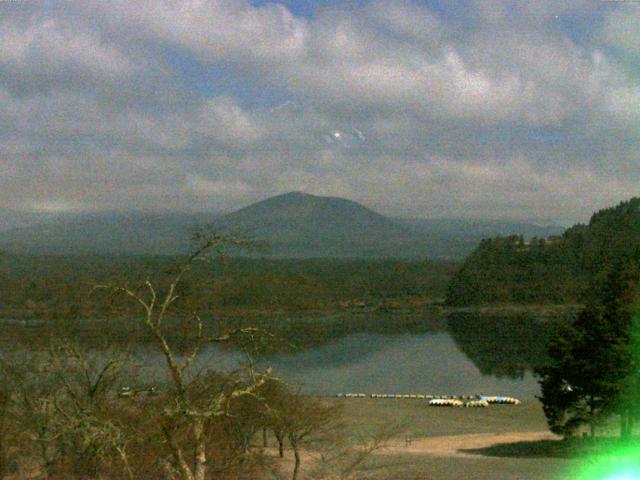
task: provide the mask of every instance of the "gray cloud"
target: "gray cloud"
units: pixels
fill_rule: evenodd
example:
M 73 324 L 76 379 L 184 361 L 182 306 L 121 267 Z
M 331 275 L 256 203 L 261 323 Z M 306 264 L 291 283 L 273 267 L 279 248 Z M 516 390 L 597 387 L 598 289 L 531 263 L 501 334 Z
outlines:
M 228 209 L 289 189 L 344 196 L 365 202 L 386 213 L 425 216 L 469 216 L 529 218 L 564 221 L 584 220 L 591 211 L 636 194 L 640 173 L 637 150 L 640 133 L 640 58 L 637 47 L 639 7 L 588 1 L 506 2 L 477 0 L 445 17 L 413 1 L 377 0 L 360 6 L 320 8 L 312 18 L 295 17 L 283 6 L 272 3 L 257 7 L 246 1 L 161 2 L 115 0 L 111 2 L 61 1 L 45 11 L 34 2 L 0 2 L 0 187 L 0 206 L 16 209 Z M 565 22 L 597 17 L 590 25 L 595 30 L 582 40 L 570 36 Z

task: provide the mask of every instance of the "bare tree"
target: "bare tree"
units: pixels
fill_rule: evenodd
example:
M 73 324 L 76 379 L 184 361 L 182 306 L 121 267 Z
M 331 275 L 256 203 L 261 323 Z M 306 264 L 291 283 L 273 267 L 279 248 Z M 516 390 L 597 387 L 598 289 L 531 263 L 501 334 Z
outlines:
M 379 470 L 390 467 L 387 462 L 372 465 L 371 460 L 374 454 L 385 447 L 388 443 L 399 436 L 406 428 L 405 423 L 391 423 L 365 433 L 351 433 L 347 436 L 342 433 L 344 429 L 338 426 L 326 430 L 327 435 L 322 439 L 317 448 L 314 469 L 310 472 L 309 477 L 318 480 L 328 478 L 339 480 L 353 480 L 361 477 L 364 473 L 374 469 Z
M 284 383 L 277 381 L 270 381 L 263 386 L 262 394 L 266 404 L 265 426 L 273 433 L 277 440 L 280 458 L 284 456 L 284 440 L 288 441 L 294 456 L 294 466 L 292 474 L 292 480 L 296 480 L 300 472 L 302 460 L 302 450 L 312 444 L 318 435 L 333 424 L 338 415 L 338 411 L 335 405 L 328 405 L 313 397 L 304 397 L 294 392 Z
M 123 354 L 109 351 L 101 353 L 88 351 L 68 339 L 53 339 L 50 351 L 50 367 L 61 388 L 55 399 L 55 412 L 64 424 L 59 430 L 60 439 L 63 444 L 63 450 L 72 470 L 79 475 L 96 476 L 101 469 L 109 469 L 113 463 L 120 461 L 127 477 L 133 478 L 126 449 L 128 441 L 124 427 L 118 422 L 114 413 L 115 387 L 120 378 L 126 360 Z
M 16 387 L 15 377 L 11 372 L 11 367 L 10 363 L 4 354 L 0 360 L 0 371 L 2 378 L 2 384 L 0 384 L 0 479 L 4 478 L 10 469 L 9 467 L 11 460 L 11 448 L 10 443 L 11 437 L 15 435 L 14 424 L 13 420 L 15 416 L 15 400 L 14 390 Z
M 52 374 L 51 363 L 45 356 L 36 352 L 17 352 L 11 356 L 5 356 L 2 360 L 3 381 L 12 386 L 11 398 L 13 405 L 15 419 L 19 419 L 21 435 L 13 440 L 17 443 L 22 441 L 24 447 L 42 461 L 44 478 L 49 478 L 53 475 L 61 457 L 59 446 L 61 422 L 55 410 L 56 398 L 59 392 L 60 386 Z
M 125 286 L 97 286 L 127 295 L 139 305 L 144 315 L 142 321 L 162 351 L 171 382 L 172 389 L 163 412 L 162 432 L 171 455 L 163 464 L 167 478 L 185 480 L 205 480 L 209 466 L 207 453 L 210 447 L 209 434 L 216 419 L 230 415 L 231 405 L 237 399 L 248 396 L 256 397 L 257 390 L 271 377 L 270 372 L 258 373 L 251 370 L 245 378 L 226 383 L 224 387 L 211 391 L 205 381 L 194 381 L 194 363 L 206 344 L 228 342 L 256 334 L 258 330 L 251 328 L 236 329 L 223 335 L 207 336 L 200 315 L 194 311 L 188 314 L 196 334 L 193 343 L 185 354 L 178 354 L 171 344 L 165 329 L 166 322 L 170 315 L 170 310 L 179 297 L 178 291 L 181 281 L 197 262 L 206 259 L 210 251 L 225 244 L 245 245 L 245 242 L 229 240 L 217 235 L 207 240 L 181 263 L 177 265 L 167 287 L 164 291 L 157 288 L 150 280 L 146 280 L 143 291 Z
M 27 448 L 35 453 L 42 461 L 44 475 L 48 478 L 64 471 L 95 476 L 100 469 L 110 469 L 114 466 L 112 460 L 121 461 L 125 470 L 130 471 L 126 454 L 126 436 L 122 427 L 112 418 L 113 396 L 111 390 L 119 374 L 121 363 L 119 355 L 102 357 L 86 351 L 66 339 L 53 339 L 47 352 L 32 351 L 14 355 L 10 362 L 7 358 L 2 364 L 5 382 L 13 384 L 11 399 L 15 418 L 13 423 L 20 426 Z

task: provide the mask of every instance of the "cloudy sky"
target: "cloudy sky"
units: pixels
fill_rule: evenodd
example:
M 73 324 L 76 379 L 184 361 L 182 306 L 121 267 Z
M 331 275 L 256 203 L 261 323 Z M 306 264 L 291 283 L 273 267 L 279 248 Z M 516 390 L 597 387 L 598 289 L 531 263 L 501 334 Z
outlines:
M 17 210 L 62 211 L 140 210 L 230 210 L 269 196 L 293 190 L 352 198 L 387 214 L 430 217 L 454 216 L 545 220 L 563 223 L 586 220 L 592 211 L 640 194 L 640 1 L 564 0 L 325 0 L 126 0 L 92 1 L 0 0 L 0 207 Z

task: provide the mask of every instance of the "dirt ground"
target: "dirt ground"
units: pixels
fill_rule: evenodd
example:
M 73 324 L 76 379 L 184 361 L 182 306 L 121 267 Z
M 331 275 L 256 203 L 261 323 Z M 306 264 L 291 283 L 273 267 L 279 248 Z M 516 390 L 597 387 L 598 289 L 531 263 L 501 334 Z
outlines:
M 544 431 L 534 432 L 486 433 L 414 438 L 409 441 L 397 439 L 373 454 L 366 467 L 361 470 L 356 478 L 360 479 L 391 480 L 424 480 L 429 479 L 442 480 L 462 478 L 484 480 L 563 480 L 569 477 L 575 460 L 556 458 L 546 454 L 540 447 L 558 440 L 554 435 Z M 302 478 L 306 478 L 305 472 L 312 470 L 318 458 L 310 452 L 303 456 Z M 289 478 L 294 463 L 288 451 L 285 460 L 280 465 L 281 478 Z
M 368 463 L 369 468 L 362 472 L 360 478 L 380 480 L 457 480 L 462 478 L 480 480 L 563 480 L 571 477 L 570 473 L 577 460 L 558 457 L 555 453 L 559 438 L 549 432 L 538 400 L 526 400 L 519 406 L 494 406 L 484 409 L 440 408 L 427 407 L 423 402 L 407 400 L 349 399 L 342 403 L 344 417 L 349 420 L 347 428 L 353 430 L 354 436 L 365 431 L 372 431 L 396 423 L 402 431 L 383 448 L 375 452 Z
M 478 451 L 500 445 L 513 444 L 521 442 L 538 442 L 548 440 L 559 440 L 556 436 L 548 432 L 516 432 L 497 434 L 486 433 L 459 435 L 443 436 L 413 439 L 397 440 L 392 442 L 378 453 L 385 455 L 427 455 L 435 457 L 466 457 L 471 458 L 478 455 Z

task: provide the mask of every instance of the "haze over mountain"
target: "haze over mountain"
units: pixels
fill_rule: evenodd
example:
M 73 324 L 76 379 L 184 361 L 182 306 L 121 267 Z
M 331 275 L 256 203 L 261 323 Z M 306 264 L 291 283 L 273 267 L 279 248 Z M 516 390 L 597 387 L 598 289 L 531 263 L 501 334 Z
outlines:
M 332 257 L 461 258 L 471 252 L 482 238 L 497 235 L 523 234 L 527 237 L 544 237 L 561 233 L 562 227 L 542 227 L 531 224 L 507 222 L 458 219 L 407 219 L 387 217 L 351 200 L 292 192 L 266 199 L 226 215 L 183 213 L 112 213 L 69 215 L 58 217 L 53 221 L 6 230 L 0 227 L 0 248 L 25 253 L 60 254 L 175 254 L 187 252 L 190 246 L 190 238 L 198 226 L 209 225 L 212 230 L 228 234 L 266 242 L 269 246 L 268 255 L 280 257 Z
M 4 209 L 0 208 L 0 231 L 4 231 L 24 227 L 32 226 L 53 221 L 56 216 L 42 212 L 24 211 L 19 211 L 8 209 Z

